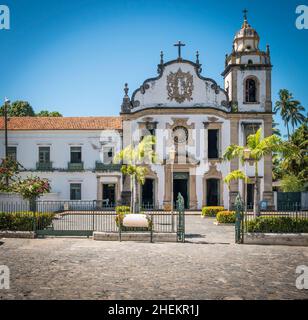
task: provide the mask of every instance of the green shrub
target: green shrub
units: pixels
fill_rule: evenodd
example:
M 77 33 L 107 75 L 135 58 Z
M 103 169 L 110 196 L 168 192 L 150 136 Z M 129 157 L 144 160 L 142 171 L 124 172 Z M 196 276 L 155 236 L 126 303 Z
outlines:
M 115 209 L 117 214 L 124 213 L 130 213 L 130 207 L 128 206 L 124 206 L 125 205 L 121 206 L 116 206 L 116 207 Z
M 116 209 L 116 216 L 115 218 L 116 224 L 119 228 L 119 222 L 122 226 L 123 219 L 125 215 L 125 214 L 129 214 L 130 212 L 130 207 L 128 206 L 116 206 L 115 211 Z
M 10 213 L 4 212 L 0 212 L 0 230 L 21 231 L 33 231 L 35 226 L 35 229 L 43 229 L 50 225 L 55 215 L 52 213 L 36 213 L 34 218 L 34 212 L 16 212 Z
M 247 222 L 247 232 L 255 233 L 259 232 L 260 233 L 308 233 L 308 219 L 306 218 L 301 219 L 301 218 L 297 219 L 292 217 L 277 217 L 261 216 L 263 217 L 258 217 L 252 220 Z
M 215 217 L 216 217 L 217 213 L 224 210 L 224 207 L 220 206 L 207 206 L 202 208 L 202 216 Z
M 218 211 L 216 218 L 219 223 L 235 223 L 236 217 L 235 211 L 220 211 L 219 213 Z

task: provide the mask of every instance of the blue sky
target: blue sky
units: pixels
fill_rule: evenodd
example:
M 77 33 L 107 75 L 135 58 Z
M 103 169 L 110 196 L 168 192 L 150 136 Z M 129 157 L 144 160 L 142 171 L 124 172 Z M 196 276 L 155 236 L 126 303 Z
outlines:
M 203 75 L 213 78 L 222 86 L 223 80 L 220 74 L 223 70 L 225 54 L 231 50 L 233 36 L 242 24 L 242 10 L 247 7 L 249 23 L 258 31 L 261 38 L 261 48 L 265 49 L 266 43 L 270 44 L 273 66 L 273 100 L 275 101 L 279 88 L 288 88 L 307 109 L 308 102 L 307 87 L 308 63 L 308 30 L 298 30 L 295 26 L 296 15 L 295 10 L 298 4 L 308 4 L 306 0 L 271 1 L 255 0 L 246 1 L 178 0 L 115 0 L 111 1 L 91 0 L 1 0 L 1 4 L 9 5 L 11 12 L 11 30 L 0 30 L 1 49 L 0 54 L 1 71 L 0 84 L 0 100 L 7 96 L 13 101 L 19 99 L 29 101 L 36 111 L 43 109 L 56 110 L 67 116 L 106 115 L 118 115 L 122 100 L 124 83 L 128 82 L 131 93 L 147 78 L 155 76 L 160 50 L 165 52 L 165 60 L 176 59 L 177 52 L 173 45 L 179 39 L 186 43 L 183 53 L 184 58 L 194 60 L 196 50 L 200 50 L 200 59 L 203 66 Z

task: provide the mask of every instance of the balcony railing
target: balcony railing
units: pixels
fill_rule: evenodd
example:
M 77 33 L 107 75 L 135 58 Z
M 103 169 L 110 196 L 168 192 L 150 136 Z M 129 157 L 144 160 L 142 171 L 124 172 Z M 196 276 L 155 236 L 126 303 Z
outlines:
M 52 162 L 37 162 L 36 165 L 36 170 L 41 171 L 51 171 L 53 169 L 52 166 Z
M 78 163 L 74 163 L 70 162 L 68 164 L 68 170 L 71 171 L 80 171 L 84 170 L 84 166 L 83 162 Z
M 122 165 L 120 164 L 105 164 L 99 161 L 96 161 L 95 166 L 95 170 L 98 171 L 120 171 Z

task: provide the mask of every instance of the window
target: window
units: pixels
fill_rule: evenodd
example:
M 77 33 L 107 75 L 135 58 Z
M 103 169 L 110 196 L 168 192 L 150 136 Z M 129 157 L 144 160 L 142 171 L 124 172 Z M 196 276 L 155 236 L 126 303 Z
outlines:
M 113 162 L 114 152 L 114 148 L 112 147 L 104 147 L 103 150 L 103 158 L 104 164 L 109 164 Z
M 245 125 L 244 123 L 244 144 L 246 147 L 247 143 L 247 139 L 249 135 L 254 134 L 255 134 L 260 127 L 260 124 L 258 123 L 249 123 L 251 124 L 246 123 Z
M 257 91 L 256 82 L 255 80 L 250 78 L 251 79 L 247 79 L 245 83 L 245 101 L 249 103 L 253 103 L 257 102 Z
M 253 62 L 250 58 L 248 61 L 248 65 L 252 65 L 253 63 Z
M 71 163 L 81 163 L 81 147 L 71 147 Z
M 17 147 L 13 146 L 9 146 L 8 148 L 8 152 L 7 156 L 12 159 L 16 161 L 17 159 Z
M 81 184 L 77 183 L 74 183 L 70 184 L 70 200 L 81 200 Z
M 216 159 L 219 158 L 219 130 L 217 129 L 209 129 L 208 132 L 208 158 L 212 159 Z
M 50 147 L 39 147 L 39 163 L 49 163 L 50 161 Z
M 180 144 L 187 143 L 188 139 L 188 131 L 186 127 L 182 126 L 178 126 L 174 128 L 172 133 L 175 144 Z

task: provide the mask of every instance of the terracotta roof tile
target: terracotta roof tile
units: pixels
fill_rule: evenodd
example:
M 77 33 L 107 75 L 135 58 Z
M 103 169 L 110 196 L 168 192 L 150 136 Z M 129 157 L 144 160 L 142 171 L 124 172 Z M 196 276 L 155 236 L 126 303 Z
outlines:
M 122 130 L 122 121 L 121 117 L 12 117 L 9 118 L 8 127 L 9 130 L 104 130 L 102 129 L 109 130 L 114 129 L 118 130 Z M 4 118 L 0 116 L 0 130 L 4 130 Z

